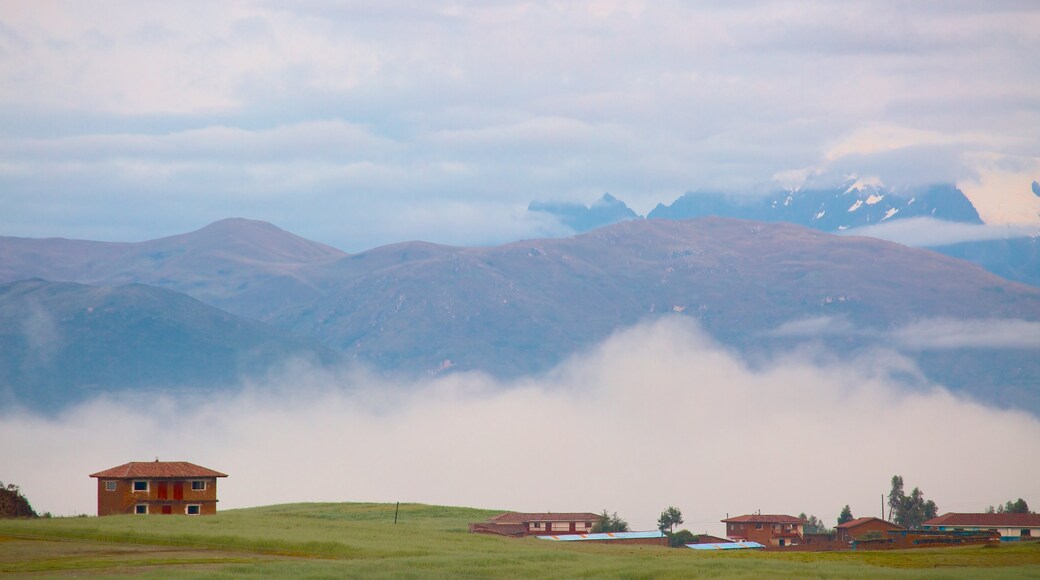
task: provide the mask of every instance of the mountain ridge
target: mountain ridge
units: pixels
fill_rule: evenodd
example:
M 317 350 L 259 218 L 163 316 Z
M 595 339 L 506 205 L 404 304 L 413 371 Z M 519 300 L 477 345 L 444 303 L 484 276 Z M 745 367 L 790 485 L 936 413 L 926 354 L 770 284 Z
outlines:
M 974 265 L 933 252 L 870 238 L 833 235 L 796 225 L 713 217 L 688 220 L 629 220 L 570 237 L 527 240 L 477 249 L 407 241 L 353 254 L 321 250 L 301 256 L 289 251 L 293 284 L 271 274 L 285 263 L 284 252 L 274 251 L 269 263 L 217 235 L 209 243 L 207 256 L 216 254 L 237 269 L 231 278 L 188 272 L 189 280 L 165 280 L 168 288 L 178 288 L 211 306 L 272 325 L 285 332 L 319 342 L 353 360 L 380 370 L 424 375 L 469 369 L 506 377 L 543 372 L 622 328 L 664 315 L 691 317 L 723 344 L 748 354 L 782 352 L 794 339 L 773 332 L 791 322 L 830 317 L 871 331 L 830 339 L 826 347 L 846 352 L 875 347 L 891 348 L 885 334 L 916 320 L 938 317 L 1040 321 L 1040 289 L 1002 279 Z M 1035 378 L 1040 376 L 1040 358 L 1031 350 L 1004 349 L 999 355 L 971 348 L 908 352 L 931 379 L 987 401 L 1040 410 Z M 124 261 L 107 283 L 133 278 L 132 261 Z M 89 242 L 74 255 L 86 264 L 96 260 Z M 196 244 L 201 229 L 178 240 L 187 245 Z M 0 257 L 16 251 L 0 238 Z M 154 275 L 147 269 L 138 281 L 145 283 Z

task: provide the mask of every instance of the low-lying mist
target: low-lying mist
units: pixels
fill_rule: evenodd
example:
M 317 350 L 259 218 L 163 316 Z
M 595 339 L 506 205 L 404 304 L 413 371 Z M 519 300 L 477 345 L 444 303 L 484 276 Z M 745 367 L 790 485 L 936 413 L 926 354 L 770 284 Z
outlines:
M 1026 413 L 998 410 L 956 397 L 938 386 L 925 390 L 903 386 L 896 378 L 913 371 L 911 361 L 891 351 L 873 351 L 845 361 L 816 351 L 800 351 L 751 370 L 740 357 L 720 347 L 687 320 L 678 318 L 628 329 L 543 376 L 503 383 L 479 374 L 454 374 L 411 385 L 360 372 L 337 374 L 297 367 L 277 378 L 204 401 L 170 397 L 96 400 L 51 419 L 21 413 L 0 418 L 0 479 L 19 485 L 37 510 L 63 515 L 95 513 L 96 485 L 87 475 L 128 461 L 185 460 L 230 474 L 219 483 L 220 509 L 303 501 L 405 501 L 531 511 L 616 511 L 638 529 L 653 529 L 659 513 L 670 504 L 681 508 L 689 530 L 722 533 L 721 518 L 760 510 L 764 513 L 815 514 L 831 525 L 846 503 L 856 516 L 878 516 L 892 475 L 898 474 L 946 511 L 974 511 L 1018 497 L 1040 503 L 1040 420 Z

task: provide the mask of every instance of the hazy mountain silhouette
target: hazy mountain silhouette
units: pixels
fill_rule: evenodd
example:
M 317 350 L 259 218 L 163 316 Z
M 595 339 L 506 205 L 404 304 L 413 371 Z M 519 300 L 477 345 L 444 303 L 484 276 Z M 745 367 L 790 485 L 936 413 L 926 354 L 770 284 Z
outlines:
M 927 318 L 1040 320 L 1040 289 L 1008 281 L 961 260 L 874 239 L 831 235 L 796 225 L 717 218 L 689 220 L 630 220 L 567 238 L 523 241 L 489 248 L 461 248 L 418 242 L 395 244 L 352 255 L 303 240 L 267 224 L 240 220 L 220 222 L 191 234 L 136 244 L 117 257 L 118 267 L 98 264 L 109 257 L 110 245 L 62 240 L 68 254 L 52 264 L 34 244 L 50 247 L 54 240 L 0 239 L 0 270 L 9 278 L 27 274 L 58 279 L 84 272 L 98 285 L 144 280 L 183 290 L 202 301 L 263 320 L 286 331 L 318 341 L 348 357 L 380 369 L 423 374 L 454 370 L 480 370 L 504 377 L 543 372 L 570 355 L 590 347 L 618 329 L 659 316 L 692 316 L 721 342 L 753 356 L 783 352 L 803 340 L 813 340 L 840 354 L 870 347 L 901 348 L 885 337 L 900 326 Z M 959 348 L 902 350 L 920 364 L 928 377 L 988 401 L 1040 411 L 1040 359 L 1034 349 L 1009 347 L 999 349 Z M 853 331 L 805 337 L 774 333 L 787 323 L 818 319 L 837 320 Z M 59 301 L 51 301 L 41 311 L 58 320 L 67 315 Z M 112 319 L 110 333 L 99 341 L 122 341 L 117 319 Z M 152 259 L 140 249 L 160 246 L 167 253 Z M 127 332 L 148 330 L 128 323 Z M 225 365 L 223 377 L 239 368 Z M 84 326 L 83 337 L 96 331 Z

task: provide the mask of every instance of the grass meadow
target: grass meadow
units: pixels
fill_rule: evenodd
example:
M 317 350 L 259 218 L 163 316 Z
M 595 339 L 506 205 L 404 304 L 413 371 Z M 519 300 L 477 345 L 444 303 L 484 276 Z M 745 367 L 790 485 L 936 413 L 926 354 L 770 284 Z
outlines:
M 280 505 L 226 511 L 207 517 L 112 516 L 0 521 L 0 575 L 42 577 L 70 575 L 239 578 L 260 577 L 328 578 L 335 577 L 517 577 L 546 576 L 583 578 L 736 577 L 790 576 L 831 578 L 928 577 L 989 577 L 1040 578 L 1040 543 L 874 552 L 787 553 L 767 552 L 702 552 L 664 547 L 550 543 L 533 538 L 515 539 L 467 533 L 467 522 L 482 520 L 502 512 L 404 503 L 394 525 L 394 504 L 337 503 L 309 503 Z

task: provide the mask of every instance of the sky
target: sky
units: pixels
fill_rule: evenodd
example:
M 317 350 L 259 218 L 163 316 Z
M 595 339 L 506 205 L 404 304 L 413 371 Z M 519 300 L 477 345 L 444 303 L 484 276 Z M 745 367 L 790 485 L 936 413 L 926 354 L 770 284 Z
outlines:
M 0 0 L 0 235 L 136 241 L 190 231 L 227 216 L 259 219 L 350 252 L 411 239 L 472 246 L 569 233 L 562 225 L 524 210 L 531 199 L 590 202 L 609 191 L 644 214 L 659 202 L 669 203 L 687 190 L 756 193 L 813 182 L 840 182 L 853 175 L 898 187 L 950 181 L 965 190 L 989 225 L 1037 221 L 1040 203 L 1029 187 L 1040 175 L 1040 6 L 1035 2 L 629 2 L 602 0 L 567 2 L 276 2 L 270 1 L 184 2 Z
M 249 384 L 206 401 L 98 399 L 52 417 L 0 413 L 0 440 L 23 443 L 0 446 L 0 466 L 20 485 L 35 509 L 59 515 L 94 514 L 97 485 L 86 476 L 129 460 L 188 460 L 230 475 L 218 483 L 220 509 L 305 501 L 399 501 L 527 511 L 616 511 L 636 529 L 655 529 L 657 516 L 668 506 L 678 506 L 690 531 L 723 534 L 721 518 L 754 512 L 816 515 L 831 526 L 846 503 L 856 516 L 878 516 L 893 475 L 903 475 L 908 491 L 918 486 L 940 511 L 975 512 L 1022 497 L 1031 505 L 1040 501 L 1040 462 L 1011 459 L 998 442 L 1013 441 L 1016 458 L 1040 457 L 1040 418 L 1024 412 L 994 409 L 958 397 L 937 385 L 909 387 L 899 381 L 913 365 L 895 351 L 876 350 L 845 360 L 807 351 L 753 367 L 706 336 L 692 321 L 678 317 L 627 329 L 544 376 L 503 383 L 474 372 L 404 384 L 355 370 L 329 371 L 294 365 L 268 382 Z

